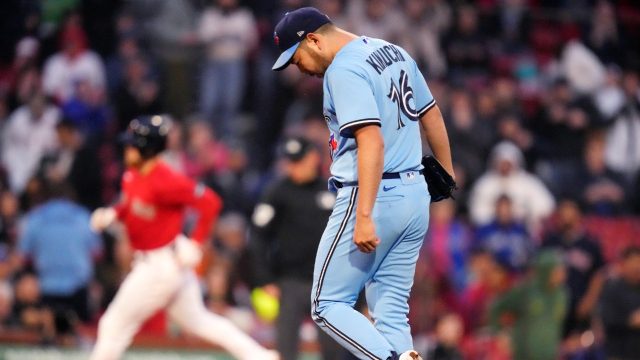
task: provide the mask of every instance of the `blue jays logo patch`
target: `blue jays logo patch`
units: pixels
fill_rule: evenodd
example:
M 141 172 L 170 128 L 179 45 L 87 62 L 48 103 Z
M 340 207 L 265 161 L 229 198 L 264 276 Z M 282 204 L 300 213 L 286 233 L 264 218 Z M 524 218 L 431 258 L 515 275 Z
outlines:
M 337 150 L 338 144 L 337 140 L 335 139 L 335 135 L 333 134 L 330 135 L 329 143 L 330 151 L 330 155 L 333 157 L 335 151 Z

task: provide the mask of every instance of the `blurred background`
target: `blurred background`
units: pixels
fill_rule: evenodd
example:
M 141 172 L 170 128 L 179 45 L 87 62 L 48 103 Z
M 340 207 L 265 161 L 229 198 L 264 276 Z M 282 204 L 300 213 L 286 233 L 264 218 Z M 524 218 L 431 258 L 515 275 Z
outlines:
M 172 166 L 218 191 L 225 201 L 224 211 L 210 240 L 200 269 L 203 294 L 211 310 L 224 314 L 263 343 L 274 344 L 274 323 L 253 311 L 250 294 L 257 284 L 251 256 L 252 212 L 270 182 L 283 176 L 282 162 L 276 149 L 286 135 L 304 136 L 320 150 L 322 176 L 329 176 L 328 134 L 322 115 L 322 82 L 291 69 L 277 74 L 270 69 L 278 54 L 271 37 L 275 23 L 288 10 L 311 4 L 329 15 L 337 25 L 357 34 L 383 38 L 405 48 L 419 64 L 447 122 L 459 188 L 455 200 L 432 204 L 429 229 L 418 265 L 411 300 L 410 320 L 418 349 L 434 359 L 640 359 L 640 6 L 633 0 L 608 1 L 492 0 L 464 1 L 418 0 L 2 0 L 0 12 L 0 359 L 83 358 L 95 339 L 97 321 L 128 271 L 131 252 L 122 231 L 115 230 L 100 237 L 86 230 L 90 210 L 117 202 L 122 164 L 116 137 L 137 114 L 164 113 L 176 121 L 164 157 Z M 133 346 L 140 358 L 219 358 L 206 345 L 180 332 L 161 312 L 145 325 Z M 300 331 L 306 356 L 312 360 L 317 349 L 315 324 L 306 321 Z M 156 348 L 182 352 L 147 353 Z

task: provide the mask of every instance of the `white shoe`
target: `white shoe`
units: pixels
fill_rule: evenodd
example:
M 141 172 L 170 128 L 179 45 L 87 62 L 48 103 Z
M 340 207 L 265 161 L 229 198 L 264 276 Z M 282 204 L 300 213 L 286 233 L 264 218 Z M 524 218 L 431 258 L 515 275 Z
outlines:
M 421 356 L 419 355 L 417 351 L 413 350 L 410 350 L 405 352 L 400 355 L 399 360 L 423 360 Z

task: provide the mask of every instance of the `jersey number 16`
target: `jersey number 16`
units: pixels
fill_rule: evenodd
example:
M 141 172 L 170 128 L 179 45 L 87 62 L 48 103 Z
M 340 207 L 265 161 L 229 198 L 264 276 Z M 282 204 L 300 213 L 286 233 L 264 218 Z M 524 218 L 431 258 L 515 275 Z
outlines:
M 410 100 L 414 98 L 413 94 L 413 90 L 409 84 L 409 79 L 407 73 L 402 69 L 400 76 L 399 87 L 392 78 L 389 93 L 386 95 L 398 106 L 398 114 L 397 118 L 398 124 L 398 130 L 405 126 L 405 125 L 402 119 L 401 113 L 405 115 L 409 120 L 416 121 L 418 120 L 418 115 L 416 110 L 410 105 Z

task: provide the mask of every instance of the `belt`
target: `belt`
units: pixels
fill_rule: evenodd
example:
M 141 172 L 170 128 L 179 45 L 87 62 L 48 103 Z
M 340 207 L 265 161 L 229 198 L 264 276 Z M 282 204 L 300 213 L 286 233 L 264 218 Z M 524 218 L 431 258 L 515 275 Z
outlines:
M 401 178 L 401 173 L 402 173 L 410 171 L 416 171 L 421 175 L 423 174 L 423 170 L 408 170 L 403 172 L 383 173 L 382 175 L 382 179 L 397 179 Z M 340 188 L 350 186 L 357 186 L 358 182 L 357 181 L 345 182 L 341 182 L 336 180 L 332 180 L 336 188 Z

